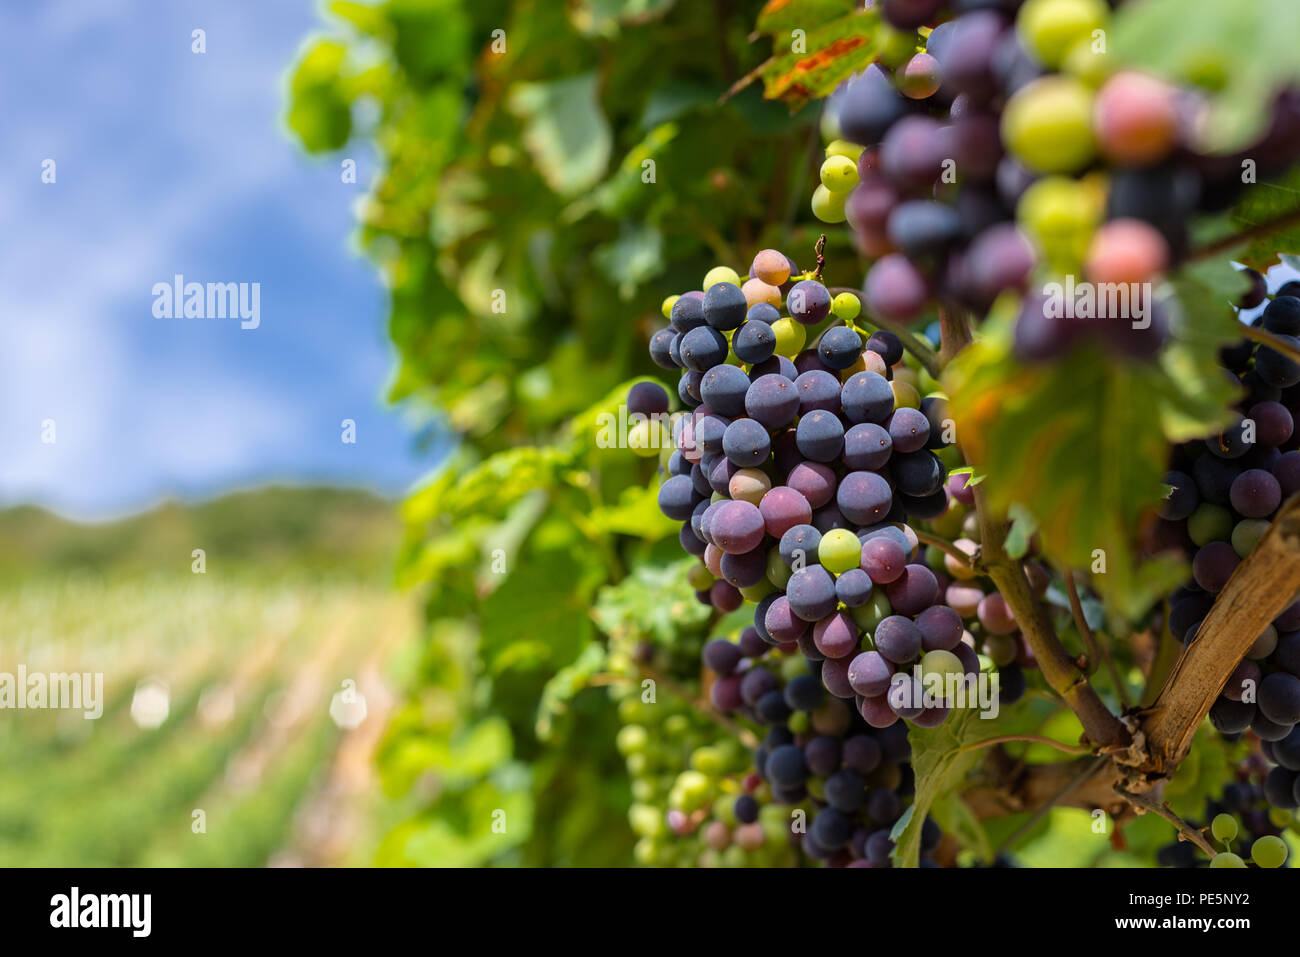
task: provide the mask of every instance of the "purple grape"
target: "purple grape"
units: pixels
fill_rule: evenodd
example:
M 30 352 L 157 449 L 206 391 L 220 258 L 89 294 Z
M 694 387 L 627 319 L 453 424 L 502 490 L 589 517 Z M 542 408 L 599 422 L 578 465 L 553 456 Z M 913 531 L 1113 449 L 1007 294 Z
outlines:
M 874 583 L 887 585 L 901 577 L 906 566 L 907 552 L 895 539 L 888 537 L 875 537 L 864 542 L 861 561 L 861 566 L 867 573 Z
M 1272 474 L 1261 469 L 1250 469 L 1240 473 L 1234 480 L 1230 488 L 1229 498 L 1233 508 L 1241 515 L 1248 518 L 1264 518 L 1269 516 L 1278 508 L 1282 497 L 1280 484 Z
M 838 575 L 836 579 L 836 592 L 838 600 L 849 608 L 860 607 L 869 601 L 873 590 L 873 584 L 867 573 L 860 568 L 852 568 Z
M 787 296 L 787 308 L 792 318 L 804 325 L 816 325 L 828 317 L 831 307 L 831 296 L 826 287 L 818 281 L 809 279 L 796 282 Z
M 822 666 L 821 675 L 823 685 L 828 692 L 838 698 L 845 699 L 850 699 L 854 697 L 854 692 L 848 681 L 847 674 L 850 659 L 844 657 L 836 659 L 828 656 Z
M 858 648 L 859 632 L 854 620 L 845 611 L 837 611 L 818 621 L 813 627 L 813 639 L 818 649 L 829 659 L 840 659 L 852 654 Z M 837 695 L 841 697 L 851 697 L 851 690 L 849 695 Z
M 705 373 L 701 382 L 700 391 L 704 403 L 714 412 L 731 419 L 744 416 L 746 393 L 751 386 L 750 380 L 744 371 L 738 367 L 723 363 L 713 367 Z
M 839 458 L 843 445 L 844 427 L 837 415 L 819 410 L 815 410 L 799 419 L 796 434 L 797 448 L 806 458 L 818 462 L 829 462 Z
M 768 429 L 777 429 L 791 424 L 799 410 L 800 398 L 794 383 L 780 374 L 768 374 L 751 383 L 746 379 L 748 390 L 743 399 L 744 411 L 752 419 Z
M 841 395 L 841 385 L 838 379 L 828 371 L 819 369 L 800 374 L 794 384 L 799 397 L 799 414 L 804 415 L 817 410 L 834 413 L 840 411 Z
M 905 664 L 915 659 L 920 653 L 922 646 L 922 635 L 914 623 L 902 615 L 891 615 L 882 620 L 877 627 L 873 636 L 876 649 L 884 658 L 896 664 Z
M 780 594 L 767 608 L 763 618 L 764 625 L 771 638 L 778 643 L 797 641 L 808 632 L 808 623 L 791 611 L 787 597 Z
M 741 468 L 761 465 L 767 461 L 771 451 L 769 434 L 762 424 L 751 418 L 738 418 L 728 425 L 723 438 L 723 450 L 729 460 Z
M 866 471 L 855 471 L 847 474 L 841 481 L 836 493 L 836 503 L 841 513 L 849 520 L 860 526 L 875 524 L 886 519 L 892 504 L 892 492 L 887 481 L 877 473 Z
M 1199 586 L 1209 592 L 1216 593 L 1223 588 L 1240 562 L 1240 558 L 1228 542 L 1214 541 L 1200 548 L 1194 556 L 1192 566 L 1194 579 Z
M 930 422 L 920 410 L 904 407 L 896 410 L 885 423 L 891 438 L 894 451 L 898 453 L 906 453 L 915 452 L 924 448 L 930 437 Z
M 864 371 L 853 374 L 841 387 L 836 383 L 838 401 L 842 406 L 845 417 L 852 423 L 884 423 L 894 410 L 894 394 L 887 380 L 876 372 Z
M 939 650 L 951 650 L 961 643 L 963 624 L 960 615 L 947 605 L 934 605 L 921 612 L 915 619 L 915 623 L 922 636 L 922 647 L 924 651 Z
M 1257 705 L 1266 718 L 1279 725 L 1294 725 L 1300 721 L 1300 678 L 1285 672 L 1278 671 L 1264 677 L 1259 686 Z
M 934 574 L 927 566 L 919 564 L 909 564 L 904 567 L 902 575 L 886 585 L 886 595 L 893 610 L 903 615 L 916 615 L 937 602 L 939 591 L 938 581 Z
M 885 694 L 888 691 L 890 680 L 894 672 L 894 665 L 877 651 L 866 651 L 856 656 L 852 659 L 848 673 L 849 680 L 855 692 L 866 697 L 873 697 Z
M 921 115 L 909 115 L 901 119 L 888 130 L 881 144 L 879 159 L 881 171 L 901 189 L 920 192 L 929 190 L 938 178 L 945 160 L 951 158 L 953 154 L 950 129 L 932 118 Z
M 849 428 L 845 434 L 842 461 L 852 470 L 873 470 L 883 468 L 889 461 L 892 449 L 892 441 L 888 432 L 879 425 L 872 423 L 860 423 Z
M 821 565 L 809 565 L 792 573 L 786 588 L 786 597 L 794 614 L 808 622 L 815 622 L 829 615 L 835 610 L 837 602 L 833 578 Z
M 736 500 L 722 503 L 709 524 L 709 532 L 716 546 L 726 554 L 739 555 L 754 550 L 761 544 L 765 533 L 765 524 L 759 508 L 748 502 Z
M 830 502 L 835 495 L 836 485 L 835 473 L 825 464 L 818 462 L 801 462 L 788 472 L 786 484 L 803 495 L 813 509 L 818 509 Z
M 919 315 L 928 300 L 929 290 L 925 278 L 910 260 L 900 253 L 890 253 L 879 258 L 868 272 L 864 286 L 864 293 L 867 304 L 873 312 L 888 319 L 901 322 L 909 322 Z

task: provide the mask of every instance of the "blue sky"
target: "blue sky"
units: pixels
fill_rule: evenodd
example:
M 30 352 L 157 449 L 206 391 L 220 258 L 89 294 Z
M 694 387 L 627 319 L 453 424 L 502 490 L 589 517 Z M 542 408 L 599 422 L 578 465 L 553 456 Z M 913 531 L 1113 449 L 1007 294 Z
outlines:
M 6 225 L 0 272 L 0 504 L 37 503 L 78 518 L 102 518 L 146 507 L 164 496 L 198 497 L 265 481 L 330 481 L 401 493 L 434 462 L 413 448 L 413 427 L 381 400 L 393 359 L 385 334 L 386 295 L 377 273 L 353 248 L 353 208 L 375 173 L 374 160 L 359 148 L 346 153 L 357 161 L 357 184 L 341 183 L 339 158 L 307 159 L 283 130 L 285 72 L 304 39 L 323 24 L 315 4 L 301 0 L 247 3 L 50 0 L 0 9 L 0 116 L 0 220 Z M 152 288 L 178 273 L 188 281 L 260 283 L 260 327 L 242 330 L 237 319 L 155 319 Z M 357 444 L 340 442 L 340 421 L 357 421 Z M 205 29 L 207 53 L 191 53 L 191 30 Z M 56 183 L 41 183 L 42 162 L 55 160 Z M 53 419 L 55 442 L 42 443 L 42 422 Z

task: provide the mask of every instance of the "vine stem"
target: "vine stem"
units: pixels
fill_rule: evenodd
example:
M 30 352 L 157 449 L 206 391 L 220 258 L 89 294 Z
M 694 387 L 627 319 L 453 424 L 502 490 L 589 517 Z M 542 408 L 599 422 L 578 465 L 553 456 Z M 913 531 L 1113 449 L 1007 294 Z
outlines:
M 858 297 L 863 303 L 864 314 L 867 322 L 881 329 L 891 332 L 899 338 L 905 349 L 918 359 L 931 377 L 938 379 L 942 371 L 941 363 L 935 352 L 901 324 L 866 311 L 865 296 L 863 290 L 846 287 L 829 287 L 828 290 L 832 296 L 843 293 L 850 293 Z
M 931 533 L 913 529 L 919 542 L 936 547 L 940 549 L 966 567 L 974 568 L 975 563 L 974 556 L 963 551 L 952 542 Z
M 1263 345 L 1285 356 L 1295 362 L 1300 363 L 1300 349 L 1273 333 L 1261 328 L 1243 324 L 1241 330 L 1243 337 Z
M 817 282 L 821 282 L 826 260 L 824 253 L 827 239 L 826 234 L 822 233 L 819 237 L 815 244 L 814 249 L 816 260 L 816 267 L 811 278 Z
M 1193 828 L 1170 809 L 1167 804 L 1155 802 L 1141 795 L 1134 794 L 1117 787 L 1115 791 L 1128 801 L 1145 812 L 1154 813 L 1172 823 L 1179 832 L 1179 839 L 1191 842 L 1212 858 L 1218 854 L 1200 831 Z
M 1021 741 L 1046 745 L 1068 754 L 1081 755 L 1090 753 L 1090 749 L 1082 746 L 1073 746 L 1045 736 L 1031 734 L 1015 735 L 996 736 L 963 746 L 957 750 L 958 754 L 967 752 L 998 744 Z
M 1098 646 L 1094 635 L 1086 620 L 1081 603 L 1073 570 L 1066 569 L 1063 576 L 1072 613 L 1077 629 L 1082 637 L 1090 664 L 1094 667 L 1099 660 Z
M 1287 227 L 1300 221 L 1300 206 L 1273 219 L 1252 226 L 1242 231 L 1204 245 L 1191 252 L 1188 258 L 1192 260 L 1203 259 L 1226 252 L 1244 243 Z

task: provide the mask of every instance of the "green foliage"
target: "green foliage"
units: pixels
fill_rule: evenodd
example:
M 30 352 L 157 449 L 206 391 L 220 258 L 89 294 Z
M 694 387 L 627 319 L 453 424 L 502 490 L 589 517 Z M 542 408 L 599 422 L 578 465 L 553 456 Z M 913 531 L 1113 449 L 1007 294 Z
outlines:
M 758 18 L 757 29 L 772 36 L 775 53 L 762 69 L 766 97 L 783 99 L 795 105 L 801 105 L 808 100 L 828 96 L 845 78 L 871 64 L 879 54 L 877 41 L 881 23 L 877 9 L 864 9 L 852 0 L 770 0 Z

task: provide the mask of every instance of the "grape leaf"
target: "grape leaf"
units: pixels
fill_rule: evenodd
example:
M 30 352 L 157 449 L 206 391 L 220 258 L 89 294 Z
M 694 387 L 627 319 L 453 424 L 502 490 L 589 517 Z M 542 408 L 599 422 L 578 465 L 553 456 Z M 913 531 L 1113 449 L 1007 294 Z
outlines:
M 1218 0 L 1138 0 L 1125 4 L 1115 15 L 1110 34 L 1111 51 L 1118 62 L 1157 73 L 1180 82 L 1198 83 L 1213 90 L 1208 120 L 1203 125 L 1206 149 L 1224 153 L 1246 146 L 1265 129 L 1271 97 L 1284 86 L 1300 81 L 1300 59 L 1295 56 L 1295 42 L 1300 33 L 1300 6 L 1292 0 L 1238 0 L 1229 4 Z
M 1279 181 L 1248 185 L 1242 200 L 1232 211 L 1229 217 L 1231 223 L 1238 231 L 1276 220 L 1300 210 L 1300 166 Z M 1246 241 L 1243 249 L 1232 254 L 1233 259 L 1262 272 L 1275 263 L 1281 255 L 1300 253 L 1300 219 L 1286 227 L 1266 233 Z
M 945 381 L 967 458 L 988 477 L 985 486 L 992 508 L 1004 511 L 1019 502 L 1037 519 L 1043 550 L 1067 567 L 1094 570 L 1094 582 L 1117 610 L 1129 617 L 1142 613 L 1163 589 L 1178 582 L 1184 570 L 1165 559 L 1137 563 L 1134 537 L 1143 513 L 1159 502 L 1166 455 L 1165 421 L 1178 416 L 1186 429 L 1212 413 L 1217 416 L 1200 431 L 1205 435 L 1221 422 L 1222 405 L 1211 409 L 1210 396 L 1192 391 L 1197 386 L 1216 394 L 1199 376 L 1191 382 L 1179 382 L 1162 364 L 1121 362 L 1092 348 L 1080 349 L 1053 366 L 1021 364 L 1010 354 L 1008 329 L 996 329 L 963 351 L 946 371 Z M 1196 372 L 1204 363 L 1188 363 Z
M 605 172 L 612 148 L 612 138 L 609 125 L 601 109 L 597 94 L 598 79 L 596 73 L 585 73 L 563 79 L 515 85 L 509 97 L 510 110 L 524 120 L 523 142 L 547 184 L 558 194 L 569 196 L 593 186 Z
M 774 55 L 762 68 L 765 96 L 770 99 L 782 99 L 794 106 L 801 106 L 808 100 L 827 96 L 843 81 L 872 62 L 877 52 L 876 36 L 881 25 L 877 11 L 857 9 L 852 0 L 771 0 L 760 15 L 757 29 L 774 37 Z

